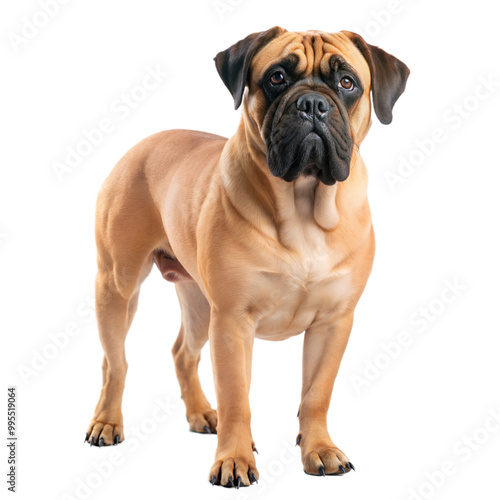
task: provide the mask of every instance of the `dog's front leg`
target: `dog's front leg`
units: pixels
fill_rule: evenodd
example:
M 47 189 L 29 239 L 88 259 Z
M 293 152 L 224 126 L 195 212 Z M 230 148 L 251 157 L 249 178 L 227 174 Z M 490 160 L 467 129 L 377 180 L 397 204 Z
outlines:
M 327 429 L 327 415 L 334 383 L 348 340 L 352 326 L 353 316 L 352 312 L 342 316 L 329 326 L 312 327 L 306 331 L 304 341 L 303 364 L 303 382 L 301 402 L 299 410 L 299 416 L 300 430 L 296 441 L 300 446 L 304 471 L 311 475 L 342 474 L 354 468 L 344 453 L 336 447 L 331 439 Z
M 217 427 L 218 441 L 215 462 L 210 471 L 209 480 L 214 484 L 229 486 L 249 485 L 258 479 L 258 474 L 253 453 L 254 447 L 250 426 L 250 410 L 248 397 L 250 386 L 252 354 L 255 326 L 249 318 L 235 318 L 229 314 L 213 313 L 210 324 L 209 339 L 216 393 L 218 422 Z

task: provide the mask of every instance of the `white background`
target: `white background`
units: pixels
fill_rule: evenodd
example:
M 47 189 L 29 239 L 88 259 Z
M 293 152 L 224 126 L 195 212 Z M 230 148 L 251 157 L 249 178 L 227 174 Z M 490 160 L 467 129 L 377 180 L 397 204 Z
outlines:
M 6 386 L 13 383 L 18 389 L 18 499 L 115 498 L 330 498 L 379 500 L 498 498 L 500 423 L 494 425 L 487 415 L 500 411 L 498 254 L 500 167 L 498 154 L 500 99 L 498 17 L 487 0 L 476 0 L 465 9 L 454 1 L 392 0 L 345 2 L 320 1 L 221 0 L 218 10 L 211 1 L 69 1 L 25 43 L 17 46 L 24 24 L 42 10 L 36 0 L 4 4 L 1 17 L 3 77 L 1 83 L 2 132 L 0 198 L 0 277 L 3 407 L 5 416 Z M 139 309 L 127 341 L 128 373 L 123 409 L 129 445 L 97 449 L 82 443 L 100 391 L 102 352 L 91 307 L 96 268 L 93 229 L 96 192 L 118 159 L 141 138 L 167 128 L 192 128 L 229 136 L 235 131 L 240 117 L 212 62 L 215 54 L 248 34 L 278 25 L 295 30 L 356 31 L 402 60 L 413 70 L 406 91 L 395 107 L 393 124 L 384 127 L 376 119 L 361 149 L 370 175 L 369 193 L 377 239 L 377 252 L 372 276 L 357 309 L 353 332 L 335 387 L 329 419 L 330 434 L 358 469 L 344 477 L 309 477 L 302 472 L 301 460 L 287 450 L 296 437 L 301 377 L 301 337 L 278 343 L 256 342 L 251 397 L 253 435 L 258 449 L 259 485 L 237 491 L 211 487 L 206 479 L 215 453 L 216 437 L 189 433 L 170 352 L 181 321 L 173 285 L 164 281 L 155 268 L 143 286 Z M 64 162 L 68 147 L 75 147 L 105 117 L 115 126 L 75 169 L 58 179 L 53 170 L 53 162 Z M 116 101 L 140 84 L 148 69 L 157 67 L 170 74 L 125 117 L 126 111 L 117 112 Z M 203 349 L 200 376 L 209 400 L 215 402 L 208 348 Z M 419 163 L 392 191 L 386 173 L 396 172 L 403 158 Z M 54 351 L 52 336 L 76 325 L 78 334 Z M 155 421 L 157 398 L 169 399 L 172 410 L 164 422 Z M 381 345 L 392 343 L 405 331 L 411 343 L 395 350 L 390 360 Z M 445 304 L 439 299 L 447 279 L 463 288 Z M 481 102 L 474 95 L 484 79 L 498 82 L 490 91 L 480 88 Z M 445 139 L 433 146 L 428 144 L 437 127 Z M 436 473 L 446 461 L 453 472 L 445 477 Z M 419 307 L 432 308 L 429 320 L 421 320 Z M 428 153 L 424 158 L 415 141 L 426 141 Z M 23 377 L 19 370 L 34 364 L 35 372 Z M 7 448 L 3 447 L 1 471 L 7 470 Z M 353 381 L 369 376 L 360 390 Z M 113 470 L 101 464 L 114 458 Z M 142 428 L 140 437 L 134 437 L 133 427 Z M 464 104 L 467 116 L 458 115 Z

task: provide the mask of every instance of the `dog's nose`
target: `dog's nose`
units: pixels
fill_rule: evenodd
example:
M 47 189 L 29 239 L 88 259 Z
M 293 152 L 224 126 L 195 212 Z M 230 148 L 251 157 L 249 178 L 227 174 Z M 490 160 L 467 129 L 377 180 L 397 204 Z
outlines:
M 303 95 L 297 100 L 297 109 L 299 110 L 299 114 L 302 118 L 310 120 L 314 118 L 324 119 L 324 118 L 330 109 L 330 105 L 326 99 L 322 94 L 315 92 L 310 92 Z

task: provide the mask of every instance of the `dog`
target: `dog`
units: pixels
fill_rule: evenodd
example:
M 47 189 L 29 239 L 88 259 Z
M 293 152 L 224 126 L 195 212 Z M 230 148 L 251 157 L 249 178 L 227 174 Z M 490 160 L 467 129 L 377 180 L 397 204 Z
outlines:
M 318 31 L 292 32 L 276 27 L 250 35 L 215 56 L 216 70 L 233 97 L 235 108 L 243 107 L 241 124 L 230 139 L 206 133 L 184 130 L 164 131 L 141 141 L 118 162 L 99 192 L 96 214 L 97 273 L 96 284 L 96 311 L 100 338 L 104 351 L 102 392 L 84 441 L 96 446 L 117 444 L 124 439 L 121 405 L 127 369 L 124 343 L 137 307 L 140 286 L 155 263 L 166 280 L 174 282 L 181 307 L 181 330 L 171 350 L 191 432 L 217 433 L 217 450 L 208 478 L 211 483 L 231 487 L 247 486 L 258 480 L 250 422 L 249 392 L 254 338 L 280 341 L 304 332 L 303 383 L 298 416 L 300 428 L 297 438 L 305 473 L 318 476 L 346 474 L 355 468 L 348 458 L 333 442 L 327 429 L 327 414 L 334 383 L 351 330 L 354 310 L 371 272 L 375 243 L 367 192 L 367 171 L 358 150 L 371 125 L 371 103 L 380 122 L 390 124 L 394 105 L 404 90 L 410 69 L 401 61 L 348 30 L 333 34 Z M 209 339 L 218 411 L 212 409 L 203 392 L 197 372 L 201 349 Z

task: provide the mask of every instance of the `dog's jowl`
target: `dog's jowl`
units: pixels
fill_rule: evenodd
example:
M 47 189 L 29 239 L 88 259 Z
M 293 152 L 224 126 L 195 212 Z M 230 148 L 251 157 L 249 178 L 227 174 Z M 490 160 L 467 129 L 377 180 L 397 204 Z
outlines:
M 124 343 L 137 307 L 140 286 L 155 263 L 166 280 L 174 282 L 182 311 L 182 325 L 172 351 L 190 430 L 201 433 L 217 433 L 217 449 L 208 476 L 210 483 L 226 486 L 247 486 L 259 479 L 250 424 L 249 392 L 254 338 L 280 340 L 304 333 L 303 377 L 298 436 L 304 471 L 312 475 L 341 475 L 355 469 L 345 453 L 334 444 L 327 429 L 327 415 L 333 386 L 352 326 L 354 310 L 370 274 L 374 253 L 374 237 L 367 195 L 367 172 L 358 150 L 371 125 L 371 100 L 378 120 L 390 124 L 394 105 L 404 90 L 409 71 L 402 62 L 353 33 L 290 32 L 278 27 L 250 35 L 214 57 L 217 71 L 233 97 L 236 108 L 242 106 L 242 123 L 230 139 L 206 133 L 182 130 L 163 131 L 142 141 L 123 156 L 106 181 L 98 197 L 96 221 L 98 268 L 96 283 L 96 309 L 100 338 L 104 351 L 102 391 L 85 440 L 96 446 L 119 444 L 124 438 L 121 404 L 127 370 Z M 201 348 L 209 340 L 218 409 L 213 409 L 202 391 L 197 371 Z

